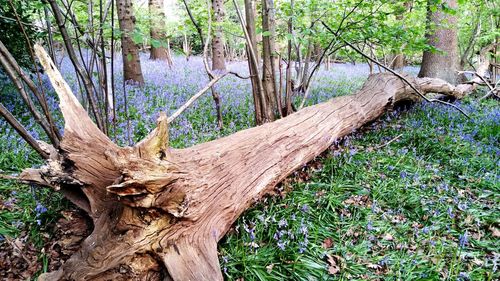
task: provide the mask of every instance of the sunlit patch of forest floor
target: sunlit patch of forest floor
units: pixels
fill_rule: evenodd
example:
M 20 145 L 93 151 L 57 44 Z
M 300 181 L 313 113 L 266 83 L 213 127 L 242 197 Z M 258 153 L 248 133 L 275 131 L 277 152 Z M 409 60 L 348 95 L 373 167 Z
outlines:
M 227 280 L 498 280 L 499 245 L 500 227 L 499 223 L 500 109 L 498 101 L 486 100 L 480 102 L 473 96 L 457 104 L 471 115 L 469 120 L 452 108 L 437 104 L 421 104 L 388 113 L 378 121 L 339 141 L 320 157 L 296 172 L 276 189 L 275 194 L 260 202 L 241 217 L 219 245 L 220 263 Z M 90 229 L 84 217 L 57 193 L 47 189 L 0 180 L 0 279 L 27 279 L 45 271 L 55 270 L 74 251 Z M 205 75 L 199 62 L 190 61 L 183 71 L 161 73 L 153 62 L 147 62 L 153 78 L 145 89 L 129 89 L 131 136 L 127 137 L 127 125 L 121 112 L 118 117 L 118 142 L 124 143 L 142 138 L 153 127 L 159 110 L 173 111 L 204 83 Z M 212 104 L 208 95 L 183 115 L 171 129 L 172 146 L 183 147 L 223 136 L 253 125 L 248 81 L 226 80 L 217 87 L 222 93 L 225 130 L 216 131 Z M 318 103 L 334 96 L 352 93 L 366 77 L 366 71 L 340 65 L 331 71 L 320 73 L 308 103 Z M 0 122 L 0 171 L 11 173 L 41 163 L 12 130 Z M 26 122 L 30 131 L 35 132 L 33 123 L 19 106 L 18 117 Z M 17 104 L 6 104 L 17 109 Z

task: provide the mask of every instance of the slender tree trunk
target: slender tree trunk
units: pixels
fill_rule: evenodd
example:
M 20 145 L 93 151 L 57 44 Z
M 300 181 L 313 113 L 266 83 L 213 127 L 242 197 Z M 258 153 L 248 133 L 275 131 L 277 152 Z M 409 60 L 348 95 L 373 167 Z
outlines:
M 275 29 L 274 6 L 273 0 L 262 0 L 262 9 L 263 51 L 263 61 L 262 80 L 265 96 L 265 105 L 263 109 L 263 113 L 268 121 L 272 121 L 275 120 L 275 115 L 277 111 L 277 88 L 276 81 L 275 52 L 276 54 L 275 45 Z
M 287 59 L 288 61 L 286 69 L 286 73 L 285 77 L 286 77 L 285 100 L 285 109 L 282 115 L 286 116 L 293 113 L 292 102 L 292 76 L 291 72 L 292 62 L 291 56 L 292 50 L 292 39 L 290 36 L 287 43 Z M 290 5 L 291 3 L 291 12 L 290 17 L 287 24 L 288 26 L 288 34 L 292 34 L 293 30 L 293 21 L 292 21 L 294 9 L 294 2 L 295 1 L 291 0 Z
M 395 54 L 394 55 L 391 59 L 392 59 L 391 68 L 394 69 L 401 69 L 406 65 L 406 61 L 405 56 L 399 49 L 400 52 Z M 413 1 L 404 1 L 403 5 L 404 9 L 405 12 L 409 10 L 411 8 L 412 2 Z M 403 22 L 405 13 L 401 13 L 396 16 L 396 21 L 401 22 Z M 405 42 L 402 42 L 403 47 L 404 46 Z
M 431 6 L 435 1 L 429 0 L 427 4 L 427 30 L 426 37 L 430 45 L 438 49 L 438 52 L 424 51 L 422 61 L 421 68 L 418 77 L 424 77 L 441 78 L 453 84 L 459 83 L 459 77 L 457 73 L 459 69 L 459 58 L 457 32 L 457 21 L 456 16 L 446 13 L 439 9 L 433 13 Z M 457 7 L 457 0 L 446 0 L 442 2 L 455 10 Z
M 165 25 L 165 15 L 163 7 L 163 0 L 149 0 L 148 2 L 150 21 L 150 28 L 151 44 L 150 59 L 155 60 L 168 60 L 168 55 L 166 47 L 166 36 L 164 31 Z
M 394 69 L 402 69 L 406 64 L 405 58 L 404 54 L 400 53 L 402 54 L 396 54 L 392 60 L 391 68 Z
M 256 16 L 256 9 L 254 0 L 244 0 L 245 10 L 246 32 L 248 35 L 247 49 L 247 54 L 249 69 L 250 76 L 252 87 L 252 93 L 254 102 L 255 116 L 255 122 L 259 125 L 264 123 L 265 118 L 263 118 L 262 109 L 262 98 L 263 94 L 262 87 L 262 82 L 259 76 L 259 68 L 260 63 L 259 54 L 257 46 L 257 40 L 255 20 Z
M 133 8 L 133 0 L 116 0 L 117 12 L 121 33 L 122 55 L 123 61 L 124 81 L 132 81 L 142 85 L 145 82 L 142 74 L 138 46 L 133 42 L 131 35 L 135 28 L 135 18 Z
M 190 61 L 189 60 L 191 53 L 191 46 L 190 46 L 188 38 L 186 33 L 184 31 L 184 34 L 183 39 L 184 37 L 183 44 L 183 51 L 186 57 L 186 61 Z
M 224 53 L 224 45 L 223 38 L 222 25 L 224 18 L 224 0 L 212 0 L 212 7 L 214 14 L 214 18 L 215 30 L 213 34 L 212 41 L 212 70 L 224 70 L 226 69 Z

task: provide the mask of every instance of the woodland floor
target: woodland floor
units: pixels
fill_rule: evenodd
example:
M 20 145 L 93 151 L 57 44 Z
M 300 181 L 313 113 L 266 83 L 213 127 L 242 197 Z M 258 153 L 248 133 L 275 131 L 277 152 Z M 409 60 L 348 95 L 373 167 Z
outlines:
M 488 100 L 479 103 L 473 95 L 459 104 L 470 114 L 472 119 L 467 119 L 453 109 L 435 104 L 423 104 L 388 113 L 380 120 L 356 132 L 292 175 L 276 189 L 276 195 L 267 198 L 242 216 L 219 245 L 220 261 L 227 280 L 499 280 L 500 237 L 500 109 L 498 101 Z M 60 196 L 46 189 L 0 180 L 0 280 L 28 279 L 42 272 L 55 269 L 78 247 L 78 243 L 90 231 L 84 216 Z M 143 56 L 146 84 L 145 89 L 127 88 L 131 121 L 127 123 L 123 109 L 123 92 L 119 93 L 116 140 L 123 145 L 142 138 L 154 125 L 159 111 L 166 110 L 170 113 L 206 83 L 206 78 L 199 58 L 193 58 L 188 62 L 176 57 L 175 70 L 170 71 L 160 63 L 149 61 Z M 221 92 L 225 129 L 217 131 L 210 94 L 199 102 L 172 125 L 171 134 L 173 147 L 184 147 L 216 138 L 253 126 L 249 82 L 229 76 L 216 87 Z M 315 81 L 308 104 L 320 102 L 339 95 L 350 94 L 362 84 L 368 73 L 367 65 L 335 64 L 330 71 L 322 70 Z M 42 163 L 0 119 L 0 169 L 6 174 Z M 20 105 L 11 86 L 0 79 L 0 91 L 7 107 L 14 110 L 32 132 L 39 132 Z M 69 64 L 63 60 L 62 69 L 76 91 Z M 231 63 L 231 69 L 242 73 L 247 72 L 243 63 Z M 415 74 L 416 68 L 407 68 L 408 72 Z

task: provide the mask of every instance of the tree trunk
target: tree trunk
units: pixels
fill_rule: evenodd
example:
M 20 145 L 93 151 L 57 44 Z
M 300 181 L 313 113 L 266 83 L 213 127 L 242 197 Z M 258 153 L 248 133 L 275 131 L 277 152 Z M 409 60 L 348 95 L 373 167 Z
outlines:
M 212 38 L 212 70 L 225 70 L 226 68 L 224 54 L 224 45 L 223 38 L 222 25 L 224 18 L 224 0 L 212 0 L 212 8 L 214 13 L 214 17 L 215 31 Z
M 117 12 L 121 34 L 122 54 L 123 61 L 124 81 L 132 81 L 140 84 L 144 83 L 141 67 L 139 53 L 137 45 L 133 41 L 131 35 L 135 28 L 135 18 L 133 8 L 132 0 L 116 0 Z
M 392 60 L 391 68 L 395 70 L 402 69 L 406 64 L 405 58 L 404 54 L 400 53 L 402 54 L 398 54 L 393 57 Z
M 252 88 L 252 92 L 254 103 L 255 117 L 255 121 L 257 125 L 265 123 L 265 118 L 263 118 L 261 101 L 264 94 L 263 93 L 262 81 L 260 80 L 259 73 L 259 67 L 260 63 L 259 54 L 257 46 L 257 40 L 255 20 L 256 14 L 255 0 L 244 0 L 245 10 L 245 20 L 246 24 L 245 28 L 248 35 L 247 46 L 246 48 L 248 60 L 249 70 Z
M 186 32 L 184 32 L 183 49 L 183 51 L 186 57 L 186 61 L 190 61 L 189 60 L 191 53 L 191 48 Z
M 273 0 L 262 0 L 262 9 L 263 51 L 263 61 L 262 80 L 265 96 L 265 101 L 261 101 L 262 107 L 262 113 L 264 114 L 267 121 L 271 121 L 275 120 L 275 115 L 277 112 L 277 96 L 278 98 L 276 80 L 275 51 L 275 30 L 274 7 Z
M 391 59 L 392 59 L 391 68 L 396 70 L 401 69 L 406 65 L 406 61 L 404 53 L 401 52 L 403 50 L 399 50 L 400 52 L 395 54 L 394 55 Z M 412 5 L 413 5 L 412 1 L 405 1 L 402 3 L 402 7 L 404 10 L 404 12 L 400 12 L 402 13 L 396 15 L 396 21 L 399 22 L 403 23 L 404 17 L 404 13 L 411 9 Z M 401 49 L 405 44 L 403 41 L 402 44 Z
M 165 25 L 165 14 L 163 8 L 163 0 L 149 0 L 148 2 L 150 21 L 150 28 L 151 44 L 150 59 L 155 60 L 168 60 L 168 55 L 166 45 L 166 37 L 165 33 L 163 29 Z
M 20 177 L 26 181 L 52 187 L 64 193 L 68 199 L 89 213 L 94 223 L 93 233 L 82 243 L 81 249 L 62 265 L 59 270 L 40 276 L 41 280 L 180 280 L 223 280 L 217 253 L 217 243 L 225 234 L 236 219 L 257 200 L 272 190 L 277 183 L 328 148 L 331 143 L 381 115 L 396 102 L 420 99 L 401 79 L 387 73 L 370 76 L 360 91 L 351 96 L 338 97 L 327 102 L 306 108 L 277 121 L 242 131 L 220 139 L 183 149 L 173 149 L 168 146 L 168 124 L 165 114 L 160 115 L 157 128 L 133 147 L 119 147 L 100 131 L 88 116 L 42 48 L 37 46 L 37 53 L 59 97 L 61 110 L 65 121 L 65 134 L 61 143 L 61 150 L 47 149 L 50 158 L 42 168 L 25 170 Z M 464 96 L 452 86 L 440 79 L 408 78 L 423 92 L 434 91 L 445 92 L 459 98 Z
M 289 115 L 293 113 L 292 102 L 292 93 L 293 89 L 292 84 L 292 76 L 291 72 L 292 62 L 291 56 L 292 50 L 292 40 L 290 36 L 287 43 L 287 59 L 288 61 L 286 69 L 286 73 L 285 77 L 286 77 L 285 100 L 285 108 L 282 113 L 283 117 Z M 291 6 L 291 10 L 290 17 L 287 24 L 288 26 L 288 33 L 292 35 L 293 29 L 293 22 L 294 2 L 295 1 L 291 0 L 290 4 Z M 281 67 L 280 70 L 281 72 Z M 280 82 L 281 84 L 281 79 Z M 281 95 L 281 90 L 280 93 Z
M 424 51 L 422 61 L 419 77 L 426 77 L 439 78 L 448 81 L 449 83 L 456 84 L 460 81 L 457 72 L 459 69 L 459 58 L 457 32 L 457 21 L 456 16 L 444 12 L 439 9 L 435 12 L 430 11 L 434 1 L 429 0 L 427 4 L 427 28 L 426 37 L 430 45 L 439 50 L 436 52 L 429 51 Z M 457 4 L 456 0 L 446 0 L 442 1 L 450 8 L 457 9 Z

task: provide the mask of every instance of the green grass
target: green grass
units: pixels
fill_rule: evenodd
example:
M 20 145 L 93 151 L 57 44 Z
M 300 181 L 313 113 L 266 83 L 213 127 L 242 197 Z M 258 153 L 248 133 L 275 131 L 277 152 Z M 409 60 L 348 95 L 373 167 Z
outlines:
M 340 146 L 341 153 L 332 151 L 321 162 L 322 168 L 312 172 L 312 178 L 304 183 L 293 183 L 293 189 L 284 199 L 268 198 L 238 220 L 235 227 L 220 245 L 221 263 L 227 279 L 262 280 L 499 280 L 498 271 L 493 271 L 499 256 L 499 240 L 492 233 L 500 221 L 499 202 L 498 117 L 492 119 L 492 115 L 498 114 L 498 102 L 475 103 L 471 100 L 461 105 L 471 112 L 472 120 L 467 120 L 458 113 L 439 106 L 418 107 L 402 114 L 400 118 L 385 122 L 376 129 L 350 138 Z M 327 260 L 330 255 L 341 270 L 335 274 L 329 274 Z M 325 240 L 331 240 L 331 245 L 322 246 Z M 393 138 L 397 139 L 385 146 Z

